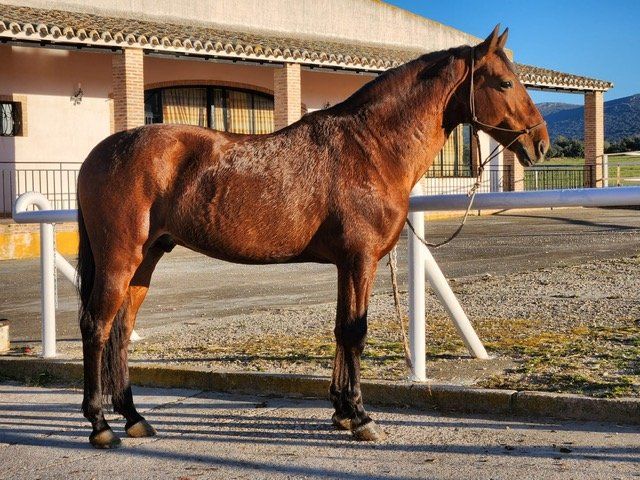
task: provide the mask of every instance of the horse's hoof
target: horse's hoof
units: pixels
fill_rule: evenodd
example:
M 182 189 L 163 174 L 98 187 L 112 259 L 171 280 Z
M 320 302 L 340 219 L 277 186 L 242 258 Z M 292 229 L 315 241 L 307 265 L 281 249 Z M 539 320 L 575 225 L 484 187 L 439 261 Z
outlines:
M 115 435 L 111 428 L 107 428 L 107 429 L 97 432 L 92 433 L 89 437 L 89 440 L 92 446 L 99 449 L 107 449 L 118 448 L 121 444 L 120 438 Z
M 126 432 L 129 437 L 135 438 L 148 437 L 155 436 L 157 432 L 144 418 L 128 428 L 126 428 Z
M 386 440 L 387 436 L 386 434 L 374 421 L 370 421 L 353 429 L 352 433 L 355 439 L 361 441 L 370 441 L 374 442 Z
M 335 428 L 339 430 L 351 430 L 352 424 L 351 419 L 349 418 L 344 418 L 340 416 L 336 413 L 334 413 L 332 417 L 332 422 Z

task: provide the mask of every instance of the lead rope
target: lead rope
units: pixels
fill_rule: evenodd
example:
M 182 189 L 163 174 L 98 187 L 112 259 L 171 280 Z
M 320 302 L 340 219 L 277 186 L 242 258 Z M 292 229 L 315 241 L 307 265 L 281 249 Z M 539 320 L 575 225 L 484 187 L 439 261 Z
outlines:
M 396 318 L 399 324 L 405 360 L 405 362 L 409 370 L 413 370 L 413 365 L 411 360 L 407 334 L 405 328 L 403 321 L 400 304 L 398 284 L 397 283 L 397 249 L 395 245 L 388 255 L 388 264 L 390 269 L 390 273 L 393 292 L 393 296 Z
M 463 229 L 473 205 L 476 194 L 482 184 L 482 177 L 486 165 L 514 144 L 520 137 L 545 124 L 544 120 L 532 126 L 521 130 L 517 130 L 488 125 L 478 120 L 475 109 L 474 82 L 475 49 L 471 48 L 470 86 L 469 95 L 469 105 L 471 113 L 471 126 L 472 134 L 476 141 L 478 158 L 482 160 L 481 146 L 477 126 L 483 126 L 490 129 L 513 133 L 517 134 L 511 142 L 505 146 L 497 145 L 489 154 L 487 158 L 479 163 L 478 170 L 474 183 L 467 193 L 469 201 L 460 225 L 451 236 L 439 243 L 431 243 L 421 236 L 417 234 L 414 227 L 407 217 L 406 224 L 413 234 L 425 247 L 437 249 L 449 243 L 457 237 Z M 401 312 L 397 279 L 397 246 L 394 246 L 388 255 L 388 263 L 390 271 L 396 317 L 400 328 L 406 365 L 411 370 L 412 364 L 406 332 Z

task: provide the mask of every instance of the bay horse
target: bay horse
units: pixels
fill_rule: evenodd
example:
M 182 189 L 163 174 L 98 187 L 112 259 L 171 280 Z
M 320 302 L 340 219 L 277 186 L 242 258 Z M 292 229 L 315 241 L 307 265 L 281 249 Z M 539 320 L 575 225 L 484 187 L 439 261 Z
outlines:
M 151 125 L 113 134 L 94 147 L 82 166 L 78 180 L 80 323 L 83 345 L 84 381 L 83 414 L 92 424 L 91 444 L 98 448 L 118 447 L 120 442 L 103 415 L 103 396 L 110 396 L 114 410 L 126 418 L 125 432 L 132 437 L 152 436 L 157 432 L 134 407 L 128 372 L 127 347 L 138 310 L 144 300 L 154 268 L 164 254 L 178 244 L 218 259 L 247 264 L 268 264 L 290 262 L 321 262 L 337 266 L 338 288 L 335 328 L 336 352 L 329 394 L 335 410 L 331 421 L 338 428 L 350 430 L 357 440 L 382 440 L 385 434 L 364 409 L 360 385 L 360 360 L 367 332 L 367 307 L 378 262 L 396 244 L 407 216 L 410 191 L 431 165 L 453 129 L 461 123 L 472 123 L 515 152 L 522 164 L 529 165 L 543 157 L 550 142 L 542 118 L 519 79 L 504 50 L 508 32 L 496 28 L 482 43 L 427 54 L 386 72 L 337 105 L 304 116 L 294 124 L 268 135 L 235 134 L 186 125 Z

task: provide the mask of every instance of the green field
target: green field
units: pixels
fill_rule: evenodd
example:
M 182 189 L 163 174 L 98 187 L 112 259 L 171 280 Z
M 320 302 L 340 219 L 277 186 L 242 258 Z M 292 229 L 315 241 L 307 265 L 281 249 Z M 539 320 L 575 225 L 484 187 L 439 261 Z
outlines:
M 581 168 L 584 164 L 584 158 L 568 158 L 564 157 L 548 159 L 537 165 L 537 169 L 525 171 L 525 190 L 535 190 L 535 170 L 538 170 L 538 188 L 576 188 L 581 186 Z M 609 186 L 621 185 L 626 186 L 640 185 L 640 181 L 633 181 L 632 179 L 640 179 L 640 156 L 629 156 L 609 154 Z M 547 170 L 543 168 L 547 166 L 554 167 Z

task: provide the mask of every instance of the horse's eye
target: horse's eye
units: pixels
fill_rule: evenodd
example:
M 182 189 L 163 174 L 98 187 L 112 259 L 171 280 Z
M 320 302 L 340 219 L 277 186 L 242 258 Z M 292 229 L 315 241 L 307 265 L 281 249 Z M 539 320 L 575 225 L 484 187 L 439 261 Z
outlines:
M 510 81 L 502 81 L 500 84 L 501 88 L 504 89 L 508 89 L 513 87 L 513 83 Z

